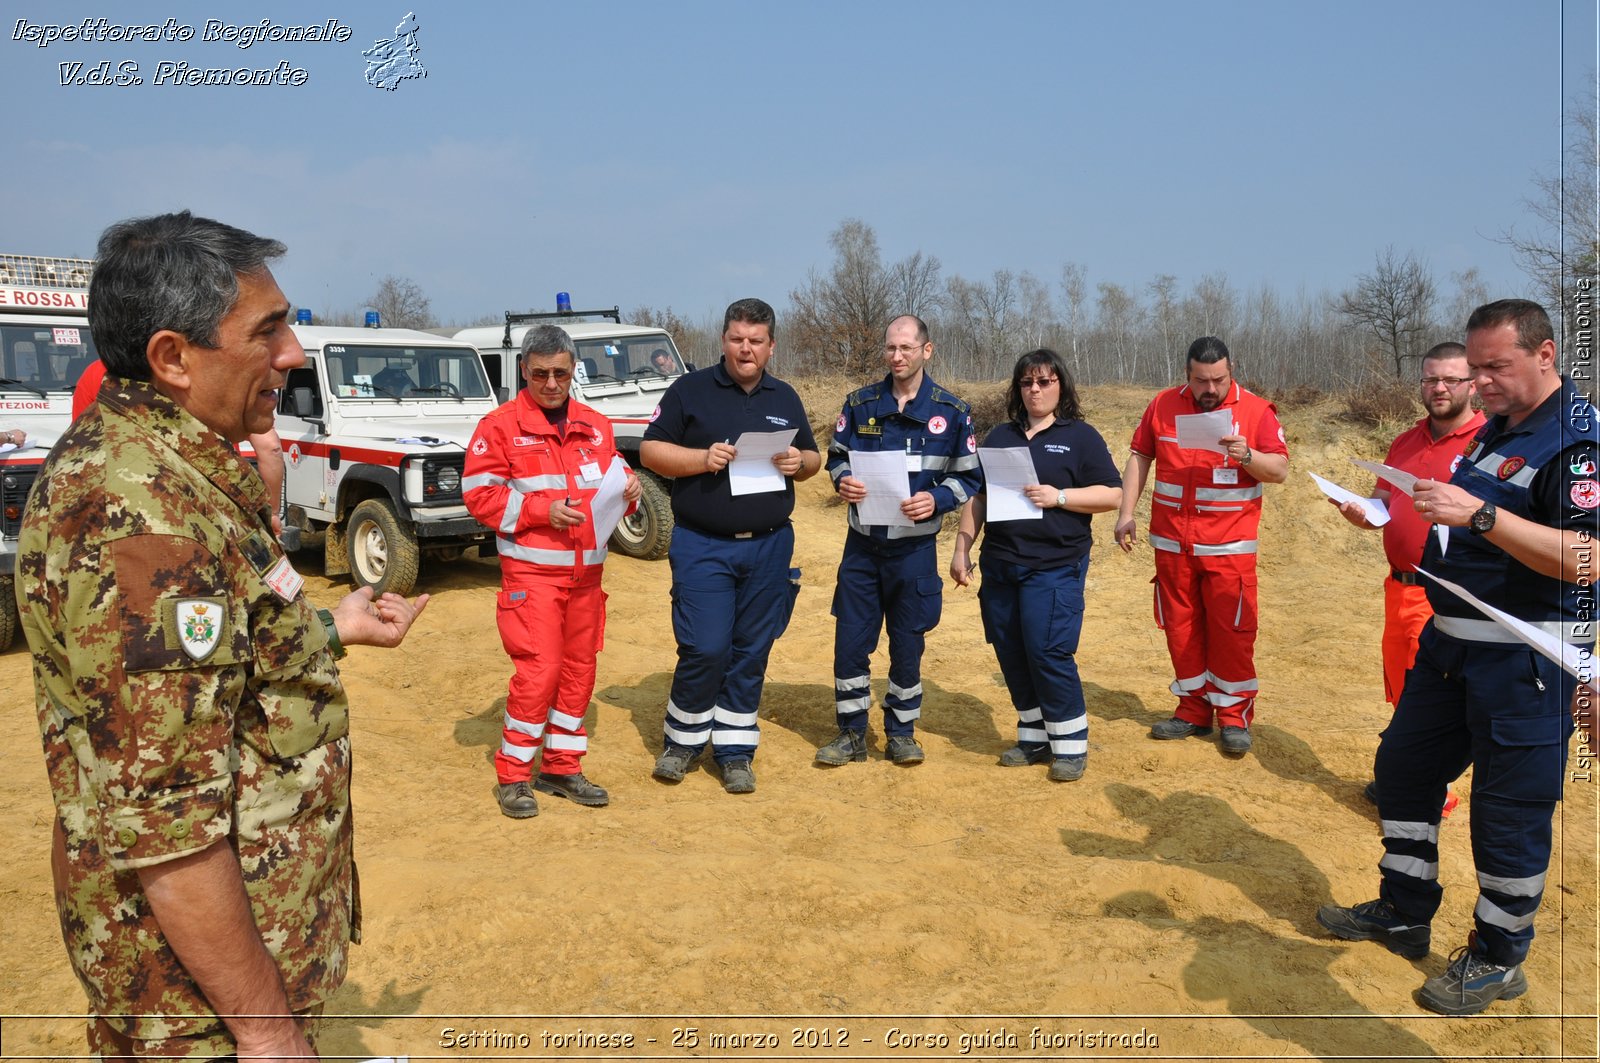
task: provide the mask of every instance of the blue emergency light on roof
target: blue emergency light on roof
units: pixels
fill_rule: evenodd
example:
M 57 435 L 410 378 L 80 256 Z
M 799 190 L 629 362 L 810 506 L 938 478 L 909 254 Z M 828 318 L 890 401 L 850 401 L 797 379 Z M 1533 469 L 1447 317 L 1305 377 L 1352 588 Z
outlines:
M 296 312 L 296 324 L 306 326 L 312 325 L 312 312 L 307 308 L 299 308 Z
M 380 316 L 378 311 L 373 310 L 365 311 L 365 327 L 375 329 L 380 327 Z
M 558 312 L 565 313 L 570 313 L 572 309 L 570 294 L 566 292 L 558 292 L 556 296 L 557 306 Z

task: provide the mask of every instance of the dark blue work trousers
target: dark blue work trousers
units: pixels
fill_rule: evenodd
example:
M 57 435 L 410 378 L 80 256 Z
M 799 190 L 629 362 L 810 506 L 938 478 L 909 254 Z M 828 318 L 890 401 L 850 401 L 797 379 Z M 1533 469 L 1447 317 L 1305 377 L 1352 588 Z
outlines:
M 1087 558 L 1041 570 L 980 555 L 981 582 L 978 593 L 986 640 L 991 643 L 1018 717 L 1018 745 L 1031 753 L 1047 745 L 1055 759 L 1087 755 L 1087 712 L 1075 656 L 1082 629 Z
M 717 762 L 751 758 L 759 741 L 757 716 L 770 649 L 788 625 L 799 583 L 789 573 L 795 535 L 790 525 L 746 539 L 711 536 L 680 524 L 674 531 L 668 554 L 672 572 L 672 620 L 679 653 L 663 728 L 667 743 L 698 752 L 710 741 Z
M 1446 788 L 1471 764 L 1474 770 L 1469 804 L 1471 843 L 1480 891 L 1474 914 L 1479 943 L 1493 963 L 1520 964 L 1528 952 L 1550 860 L 1552 813 L 1563 792 L 1568 737 L 1573 727 L 1568 708 L 1575 683 L 1557 665 L 1523 645 L 1467 641 L 1437 633 L 1431 620 L 1421 635 L 1418 653 L 1389 727 L 1383 732 L 1375 764 L 1385 855 L 1380 861 L 1381 893 L 1409 923 L 1429 923 L 1440 905 L 1438 834 Z
M 923 695 L 920 672 L 926 633 L 938 624 L 942 606 L 942 582 L 938 574 L 935 536 L 883 543 L 853 531 L 848 535 L 839 568 L 832 612 L 836 620 L 834 669 L 837 724 L 842 729 L 865 732 L 871 703 L 869 658 L 887 621 L 890 664 L 887 691 L 883 704 L 886 736 L 910 736 L 921 713 Z

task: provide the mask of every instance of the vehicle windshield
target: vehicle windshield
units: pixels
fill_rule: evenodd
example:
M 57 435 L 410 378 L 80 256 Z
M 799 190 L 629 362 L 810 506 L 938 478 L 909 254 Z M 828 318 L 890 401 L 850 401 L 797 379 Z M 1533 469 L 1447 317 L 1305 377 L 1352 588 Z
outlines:
M 675 377 L 683 373 L 683 363 L 670 336 L 664 332 L 632 336 L 576 341 L 578 360 L 575 374 L 580 384 Z
M 329 384 L 335 395 L 345 399 L 369 399 L 387 401 L 459 400 L 489 398 L 492 394 L 476 351 L 469 347 L 413 347 L 376 345 L 329 344 L 323 351 Z
M 67 325 L 49 322 L 34 324 L 0 323 L 0 386 L 0 390 L 20 390 L 40 392 L 70 392 L 85 369 L 98 359 L 87 323 Z

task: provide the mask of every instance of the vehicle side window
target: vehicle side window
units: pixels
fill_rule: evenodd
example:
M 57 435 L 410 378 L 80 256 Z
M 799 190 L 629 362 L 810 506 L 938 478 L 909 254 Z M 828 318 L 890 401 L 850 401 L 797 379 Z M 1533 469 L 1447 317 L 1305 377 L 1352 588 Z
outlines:
M 313 365 L 289 369 L 285 385 L 280 394 L 279 413 L 294 415 L 292 395 L 296 388 L 309 388 L 313 394 L 312 416 L 320 418 L 324 411 L 323 399 L 318 384 L 317 375 Z

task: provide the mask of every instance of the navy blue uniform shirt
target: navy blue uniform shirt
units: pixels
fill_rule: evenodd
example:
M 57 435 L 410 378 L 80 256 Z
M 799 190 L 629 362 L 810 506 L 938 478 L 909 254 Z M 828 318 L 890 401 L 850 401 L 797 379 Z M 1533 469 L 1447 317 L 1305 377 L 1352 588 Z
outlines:
M 1057 420 L 1030 439 L 1011 422 L 996 426 L 984 439 L 984 448 L 1028 447 L 1041 483 L 1064 490 L 1099 485 L 1121 488 L 1122 480 L 1101 434 L 1083 420 Z M 1087 557 L 1092 544 L 1091 515 L 1052 506 L 1044 509 L 1042 519 L 1007 521 L 985 524 L 982 552 L 985 556 L 1041 570 Z
M 880 540 L 934 537 L 941 527 L 941 515 L 960 506 L 980 489 L 981 481 L 969 404 L 937 385 L 925 372 L 918 390 L 901 411 L 890 376 L 852 392 L 845 400 L 829 450 L 827 469 L 836 489 L 843 476 L 851 475 L 848 452 L 894 450 L 914 455 L 919 470 L 909 475 L 910 495 L 928 491 L 935 502 L 934 514 L 913 526 L 863 526 L 856 505 L 849 508 L 850 529 Z
M 749 394 L 731 378 L 720 360 L 716 365 L 679 377 L 665 392 L 643 436 L 644 441 L 660 441 L 702 450 L 716 443 L 736 443 L 741 433 L 798 429 L 792 445 L 802 451 L 816 451 L 816 444 L 800 400 L 793 388 L 767 371 Z M 769 531 L 787 523 L 794 507 L 794 480 L 786 476 L 784 490 L 733 497 L 727 471 L 675 478 L 672 482 L 671 499 L 675 522 L 716 536 Z
M 1564 376 L 1560 387 L 1513 429 L 1502 414 L 1487 419 L 1450 482 L 1505 512 L 1511 512 L 1542 525 L 1586 534 L 1591 542 L 1600 532 L 1600 474 L 1600 431 L 1595 410 Z M 1458 583 L 1484 601 L 1525 621 L 1563 623 L 1565 641 L 1585 645 L 1592 639 L 1595 604 L 1594 573 L 1583 586 L 1536 573 L 1482 536 L 1472 535 L 1467 527 L 1450 527 L 1447 550 L 1441 552 L 1436 534 L 1428 534 L 1420 567 Z M 1435 614 L 1481 621 L 1483 615 L 1445 589 L 1430 583 L 1427 596 Z

